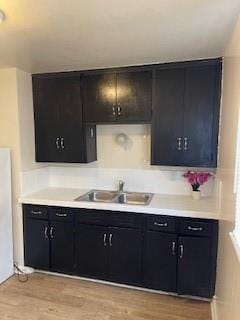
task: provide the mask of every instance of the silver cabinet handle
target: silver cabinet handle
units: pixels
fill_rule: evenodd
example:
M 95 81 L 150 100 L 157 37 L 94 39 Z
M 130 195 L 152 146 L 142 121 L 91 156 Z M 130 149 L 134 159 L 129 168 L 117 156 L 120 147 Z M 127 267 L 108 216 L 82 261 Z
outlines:
M 182 138 L 180 137 L 179 136 L 177 140 L 178 142 L 178 150 L 181 151 L 182 149 Z
M 61 148 L 64 149 L 65 148 L 64 139 L 65 138 L 61 138 Z
M 203 231 L 203 228 L 201 227 L 194 227 L 188 226 L 188 230 L 193 231 Z
M 107 235 L 106 232 L 103 236 L 103 240 L 104 246 L 107 246 L 106 239 Z
M 112 112 L 113 116 L 116 116 L 115 107 L 114 105 L 112 108 Z
M 179 256 L 181 260 L 183 258 L 184 252 L 184 246 L 182 245 L 180 245 L 180 256 Z
M 176 243 L 174 240 L 172 243 L 172 255 L 175 256 L 176 252 L 175 251 L 176 247 Z
M 67 217 L 67 214 L 56 213 L 56 216 L 61 217 Z
M 111 233 L 109 236 L 109 245 L 112 246 L 113 245 L 112 242 L 113 235 Z
M 154 222 L 154 224 L 155 226 L 166 227 L 168 226 L 168 223 L 162 223 Z
M 90 130 L 90 136 L 93 137 L 94 137 L 94 129 L 92 127 Z
M 188 150 L 188 139 L 186 136 L 184 139 L 184 149 L 185 151 Z
M 122 115 L 121 114 L 121 107 L 120 103 L 117 107 L 118 116 Z
M 50 232 L 50 236 L 52 240 L 54 238 L 53 231 L 54 227 L 52 226 L 51 225 Z
M 37 211 L 31 210 L 31 213 L 35 215 L 41 215 L 42 213 L 42 211 Z
M 45 239 L 48 239 L 48 227 L 46 226 L 45 225 L 44 232 Z
M 60 147 L 59 143 L 60 139 L 59 137 L 57 138 L 56 139 L 56 143 L 55 141 L 57 149 L 61 148 Z

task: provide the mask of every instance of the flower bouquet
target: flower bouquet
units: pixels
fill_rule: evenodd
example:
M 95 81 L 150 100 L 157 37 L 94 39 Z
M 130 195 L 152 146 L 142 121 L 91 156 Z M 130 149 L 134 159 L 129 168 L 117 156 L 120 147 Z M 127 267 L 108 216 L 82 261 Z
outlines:
M 191 184 L 192 188 L 192 195 L 194 199 L 200 199 L 201 194 L 199 189 L 201 185 L 205 184 L 212 176 L 212 174 L 208 172 L 202 172 L 188 171 L 183 175 L 188 181 Z

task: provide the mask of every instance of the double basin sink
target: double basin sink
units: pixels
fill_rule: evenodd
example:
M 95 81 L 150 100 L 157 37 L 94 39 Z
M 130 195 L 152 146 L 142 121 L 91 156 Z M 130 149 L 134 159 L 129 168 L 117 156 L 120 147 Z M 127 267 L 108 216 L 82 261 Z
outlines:
M 91 190 L 85 194 L 74 200 L 77 201 L 97 202 L 108 203 L 117 203 L 122 204 L 143 205 L 148 205 L 152 199 L 153 195 L 153 194 L 149 193 L 131 192 L 121 192 L 113 191 L 95 190 Z

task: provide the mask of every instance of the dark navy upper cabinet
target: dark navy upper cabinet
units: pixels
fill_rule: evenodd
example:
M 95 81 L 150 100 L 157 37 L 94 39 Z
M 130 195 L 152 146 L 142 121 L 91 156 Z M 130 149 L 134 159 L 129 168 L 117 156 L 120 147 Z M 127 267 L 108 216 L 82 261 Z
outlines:
M 155 106 L 153 115 L 152 134 L 152 164 L 161 165 L 181 165 L 183 160 L 182 147 L 183 128 L 184 108 L 184 68 L 174 68 L 170 69 L 164 69 L 155 72 L 155 84 L 154 88 Z
M 119 122 L 150 122 L 152 113 L 152 71 L 132 71 L 130 72 L 121 72 L 117 73 L 117 103 L 116 108 L 117 118 Z
M 84 75 L 82 79 L 82 90 L 84 118 L 86 122 L 91 122 L 95 123 L 100 122 L 112 122 L 116 120 L 117 116 L 115 108 L 116 104 L 116 73 L 100 73 L 98 74 L 94 74 Z
M 84 74 L 82 80 L 83 103 L 84 113 L 84 119 L 86 122 L 99 123 L 128 123 L 149 122 L 151 121 L 152 103 L 152 71 L 132 71 L 120 71 L 116 73 L 108 73 L 104 72 L 96 74 Z
M 152 123 L 151 154 L 151 164 L 169 166 L 212 167 L 217 167 L 218 132 L 221 86 L 221 59 L 202 60 L 119 68 L 99 70 L 78 71 L 62 73 L 33 75 L 33 94 L 35 125 L 36 162 L 49 162 L 84 163 L 96 160 L 96 124 L 123 124 Z
M 186 63 L 167 66 L 156 70 L 154 76 L 154 101 L 152 129 L 152 164 L 157 165 L 184 166 L 203 167 L 217 167 L 217 155 L 218 133 L 220 101 L 221 73 L 221 59 L 215 59 L 208 61 L 188 64 Z
M 73 162 L 80 163 L 96 161 L 96 142 L 95 127 L 93 124 L 91 127 L 84 125 L 83 118 L 81 95 L 80 77 L 63 77 L 33 76 L 33 97 L 34 107 L 35 129 L 35 140 L 36 162 Z

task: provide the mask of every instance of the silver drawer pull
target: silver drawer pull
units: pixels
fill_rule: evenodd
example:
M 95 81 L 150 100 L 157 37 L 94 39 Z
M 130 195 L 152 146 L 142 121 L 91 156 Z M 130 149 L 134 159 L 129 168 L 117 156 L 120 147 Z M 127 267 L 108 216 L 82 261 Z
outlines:
M 118 116 L 122 115 L 121 114 L 121 105 L 119 104 L 117 108 Z
M 67 217 L 67 214 L 56 213 L 56 216 L 61 217 Z
M 174 257 L 176 252 L 175 251 L 176 247 L 176 243 L 174 240 L 172 243 L 172 254 Z
M 203 228 L 201 227 L 194 227 L 188 226 L 188 230 L 193 231 L 203 231 Z
M 31 213 L 35 215 L 41 215 L 43 213 L 41 211 L 37 211 L 31 210 Z
M 61 138 L 61 148 L 64 149 L 65 147 L 65 145 L 64 138 Z
M 185 151 L 188 150 L 188 139 L 186 136 L 184 139 L 184 149 Z
M 54 237 L 53 232 L 54 228 L 55 227 L 51 226 L 50 231 L 50 236 L 52 240 Z
M 55 141 L 57 149 L 61 148 L 60 147 L 59 143 L 60 139 L 59 137 L 57 138 L 56 139 L 56 143 Z
M 182 149 L 182 139 L 180 136 L 178 139 L 177 137 L 178 145 L 178 150 L 181 151 Z
M 45 239 L 48 239 L 48 228 L 49 227 L 45 226 L 44 231 Z
M 180 245 L 180 256 L 179 256 L 181 260 L 183 258 L 184 252 L 184 246 L 182 245 Z
M 162 223 L 154 222 L 154 224 L 155 226 L 166 227 L 168 226 L 168 223 Z
M 107 235 L 106 232 L 103 236 L 103 240 L 104 246 L 107 246 L 106 239 Z
M 113 234 L 110 234 L 109 237 L 109 245 L 112 246 L 113 245 L 112 242 Z

